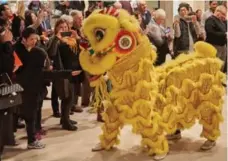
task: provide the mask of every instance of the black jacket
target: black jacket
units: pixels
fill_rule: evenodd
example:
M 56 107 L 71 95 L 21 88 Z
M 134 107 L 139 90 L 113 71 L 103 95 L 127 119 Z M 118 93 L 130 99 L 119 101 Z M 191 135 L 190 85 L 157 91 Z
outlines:
M 73 0 L 75 1 L 70 1 L 70 7 L 71 9 L 75 9 L 83 12 L 85 8 L 85 4 L 84 0 L 78 1 L 80 0 Z
M 52 71 L 44 70 L 45 62 L 47 58 L 47 54 L 46 53 L 43 49 L 38 47 L 35 47 L 30 51 L 29 52 L 21 42 L 17 42 L 15 46 L 15 51 L 22 62 L 23 65 L 17 70 L 16 75 L 16 79 L 19 84 L 25 89 L 23 90 L 32 94 L 39 94 L 43 89 L 44 81 L 48 79 L 52 80 L 55 79 L 67 79 L 71 78 L 71 71 Z
M 144 14 L 143 12 L 142 16 L 141 14 L 142 18 L 142 22 L 141 26 L 144 30 L 145 29 L 147 25 L 148 25 L 151 20 L 152 16 L 151 18 L 151 14 L 147 9 Z
M 207 19 L 205 23 L 206 38 L 206 42 L 207 42 L 213 45 L 217 45 L 222 46 L 226 45 L 227 41 L 226 36 L 227 29 L 226 28 L 226 24 L 219 19 L 213 15 Z
M 174 49 L 173 49 L 176 54 L 179 51 L 188 51 L 190 46 L 189 41 L 189 35 L 188 26 L 188 22 L 184 21 L 186 20 L 180 19 L 180 26 L 181 36 L 179 38 L 175 37 L 174 40 Z M 194 26 L 195 25 L 191 22 L 189 22 L 190 31 L 193 39 L 193 42 L 196 42 L 197 40 L 197 36 Z
M 12 110 L 15 110 L 11 108 L 10 109 L 2 110 L 0 110 L 0 154 L 2 154 L 4 144 L 5 145 L 9 145 L 13 143 L 14 143 L 13 121 L 12 116 Z M 13 47 L 11 42 L 8 42 L 4 43 L 0 43 L 0 75 L 6 73 L 11 77 L 12 75 L 13 70 L 14 66 Z M 0 84 L 2 83 L 0 79 Z M 9 112 L 7 113 L 4 112 Z
M 79 53 L 74 53 L 67 44 L 60 42 L 60 41 L 56 36 L 52 36 L 54 37 L 51 37 L 47 45 L 47 50 L 49 57 L 53 62 L 53 66 L 55 70 L 59 71 L 64 70 L 81 70 L 81 67 L 79 61 Z M 54 86 L 58 95 L 61 99 L 66 98 L 69 96 L 70 81 L 57 80 L 55 81 L 54 82 Z M 71 82 L 77 83 L 81 82 L 84 77 L 83 73 L 80 74 L 80 75 L 73 77 L 70 78 Z
M 12 76 L 12 74 L 14 66 L 13 48 L 13 46 L 11 42 L 7 42 L 5 43 L 0 43 L 0 74 L 7 73 L 11 78 Z
M 18 42 L 15 46 L 15 51 L 22 62 L 23 64 L 23 66 L 19 68 L 17 72 L 16 73 L 16 78 L 18 83 L 23 87 L 26 92 L 37 93 L 42 92 L 43 81 L 43 77 L 42 73 L 44 66 L 45 59 L 46 59 L 41 48 L 36 47 L 34 48 L 30 51 L 27 50 L 24 45 L 20 42 Z
M 77 46 L 78 51 L 75 53 L 72 51 L 68 45 L 62 42 L 55 36 L 53 36 L 50 40 L 47 47 L 47 51 L 50 58 L 53 62 L 53 65 L 54 69 L 59 70 L 82 70 L 79 60 L 80 49 L 79 48 L 79 41 L 78 44 L 77 43 L 78 47 Z M 83 73 L 79 75 L 72 78 L 73 81 L 82 81 L 83 77 Z

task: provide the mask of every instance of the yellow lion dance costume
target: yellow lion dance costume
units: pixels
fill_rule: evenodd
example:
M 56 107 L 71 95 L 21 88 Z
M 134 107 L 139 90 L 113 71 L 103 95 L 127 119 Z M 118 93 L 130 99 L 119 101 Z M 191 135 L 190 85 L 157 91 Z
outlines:
M 94 151 L 111 149 L 114 145 L 119 143 L 118 136 L 122 127 L 126 124 L 131 124 L 133 127 L 133 132 L 142 136 L 142 146 L 148 148 L 149 155 L 154 155 L 154 160 L 159 160 L 164 158 L 169 150 L 166 134 L 172 134 L 178 129 L 184 129 L 189 128 L 195 124 L 197 118 L 203 127 L 201 136 L 206 138 L 207 140 L 203 146 L 205 150 L 212 148 L 220 134 L 219 124 L 222 120 L 223 97 L 225 94 L 225 90 L 222 84 L 225 77 L 220 71 L 222 64 L 220 60 L 216 58 L 216 51 L 214 47 L 204 42 L 199 42 L 195 44 L 195 53 L 188 55 L 182 55 L 176 59 L 160 67 L 154 67 L 153 64 L 156 59 L 156 54 L 146 35 L 142 33 L 139 25 L 136 19 L 123 10 L 117 10 L 111 7 L 103 10 L 95 11 L 84 21 L 83 28 L 83 32 L 89 43 L 83 47 L 80 57 L 80 61 L 83 69 L 91 74 L 91 85 L 97 86 L 102 79 L 101 75 L 107 72 L 113 87 L 108 100 L 103 101 L 105 111 L 103 114 L 104 123 L 102 128 L 103 133 L 100 137 L 100 143 L 93 149 Z

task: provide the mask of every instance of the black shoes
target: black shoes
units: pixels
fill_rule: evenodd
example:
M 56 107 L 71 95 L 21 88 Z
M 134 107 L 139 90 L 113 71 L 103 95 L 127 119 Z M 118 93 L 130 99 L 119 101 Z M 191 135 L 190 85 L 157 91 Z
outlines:
M 69 120 L 71 125 L 72 123 L 73 125 L 78 123 L 76 122 L 78 121 L 70 120 Z M 61 126 L 63 123 L 61 118 L 60 121 Z
M 53 117 L 58 118 L 62 117 L 60 116 L 62 115 L 58 112 L 57 112 L 53 114 Z
M 79 113 L 83 112 L 83 110 L 81 106 L 76 106 L 78 105 L 74 106 L 71 108 L 71 112 L 74 112 Z
M 63 123 L 62 128 L 69 131 L 76 131 L 78 129 L 77 126 L 75 126 L 71 124 L 64 124 Z

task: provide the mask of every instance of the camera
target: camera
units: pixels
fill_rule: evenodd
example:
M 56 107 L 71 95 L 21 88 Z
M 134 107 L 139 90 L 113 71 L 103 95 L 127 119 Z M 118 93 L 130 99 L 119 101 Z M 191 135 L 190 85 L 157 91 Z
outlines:
M 72 32 L 61 32 L 61 36 L 64 37 L 70 37 L 72 34 Z
M 192 22 L 192 16 L 186 16 L 185 19 L 187 22 Z

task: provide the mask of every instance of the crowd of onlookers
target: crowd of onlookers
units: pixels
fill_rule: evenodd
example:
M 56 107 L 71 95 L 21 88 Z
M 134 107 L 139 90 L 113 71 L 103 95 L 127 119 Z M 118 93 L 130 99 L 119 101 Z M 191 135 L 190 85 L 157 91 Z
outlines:
M 191 6 L 187 3 L 180 3 L 178 9 L 178 15 L 174 16 L 173 24 L 172 28 L 165 28 L 164 24 L 166 17 L 166 13 L 162 8 L 151 12 L 145 8 L 146 4 L 145 2 L 140 3 L 138 11 L 137 17 L 141 23 L 142 29 L 148 36 L 152 43 L 156 46 L 158 55 L 156 65 L 160 65 L 165 62 L 166 56 L 168 52 L 173 58 L 177 57 L 181 53 L 188 53 L 193 51 L 193 46 L 195 42 L 200 41 L 205 41 L 213 45 L 217 50 L 217 56 L 225 63 L 224 66 L 223 71 L 226 72 L 227 59 L 226 55 L 227 47 L 227 16 L 226 18 L 227 10 L 227 5 L 226 0 L 219 5 L 217 1 L 209 1 L 209 9 L 204 12 L 200 9 L 198 9 L 194 12 Z
M 70 115 L 74 114 L 74 112 L 82 112 L 85 107 L 89 106 L 91 95 L 94 91 L 89 86 L 87 75 L 82 69 L 79 62 L 80 49 L 79 44 L 84 38 L 81 30 L 83 19 L 87 17 L 96 9 L 101 9 L 104 7 L 112 6 L 119 9 L 122 8 L 126 10 L 139 21 L 142 31 L 147 35 L 151 42 L 156 47 L 158 58 L 154 65 L 162 65 L 166 60 L 166 55 L 169 53 L 174 60 L 180 53 L 188 53 L 194 50 L 192 45 L 197 41 L 205 41 L 213 45 L 217 50 L 217 56 L 225 62 L 223 71 L 226 72 L 227 46 L 227 20 L 226 18 L 227 8 L 226 2 L 219 6 L 217 1 L 209 1 L 210 8 L 205 12 L 199 9 L 194 12 L 188 3 L 181 3 L 178 8 L 178 15 L 174 16 L 173 27 L 165 27 L 166 12 L 162 9 L 159 9 L 150 11 L 147 7 L 146 1 L 139 1 L 134 5 L 129 1 L 109 1 L 105 2 L 101 1 L 89 1 L 88 9 L 85 11 L 85 1 L 53 1 L 55 10 L 59 11 L 60 15 L 53 15 L 53 12 L 48 5 L 43 5 L 41 1 L 31 1 L 27 7 L 23 1 L 18 1 L 17 10 L 14 14 L 7 3 L 0 4 L 0 74 L 7 73 L 13 82 L 19 83 L 23 87 L 24 91 L 22 94 L 22 105 L 5 110 L 0 110 L 0 156 L 2 153 L 4 145 L 17 145 L 14 135 L 18 128 L 26 128 L 29 149 L 41 149 L 46 146 L 39 141 L 46 132 L 41 126 L 43 101 L 47 98 L 47 87 L 51 86 L 51 104 L 53 111 L 53 117 L 60 118 L 60 123 L 63 129 L 73 131 L 77 130 L 76 121 L 70 119 Z M 78 99 L 81 95 L 83 101 L 79 107 L 78 103 Z M 15 63 L 15 56 L 19 57 L 20 63 Z

